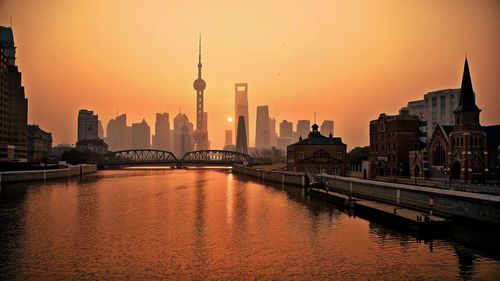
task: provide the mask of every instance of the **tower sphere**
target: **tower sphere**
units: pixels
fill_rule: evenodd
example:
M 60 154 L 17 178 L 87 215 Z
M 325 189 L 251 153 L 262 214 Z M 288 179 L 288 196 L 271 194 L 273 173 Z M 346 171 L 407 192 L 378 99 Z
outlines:
M 206 87 L 206 83 L 203 79 L 199 78 L 197 79 L 193 82 L 193 86 L 196 91 L 203 91 Z

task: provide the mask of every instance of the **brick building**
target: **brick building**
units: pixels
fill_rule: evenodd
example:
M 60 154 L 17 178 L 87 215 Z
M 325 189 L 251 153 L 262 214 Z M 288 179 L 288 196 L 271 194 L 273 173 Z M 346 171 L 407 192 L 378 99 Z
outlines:
M 299 138 L 299 141 L 291 145 L 287 146 L 287 170 L 292 171 L 303 171 L 306 169 L 316 173 L 324 172 L 328 174 L 346 176 L 346 167 L 347 145 L 343 143 L 340 137 L 335 137 L 331 134 L 327 137 L 322 135 L 319 131 L 319 126 L 314 124 L 306 139 Z
M 384 176 L 405 176 L 409 175 L 409 150 L 417 150 L 424 145 L 419 141 L 420 133 L 419 129 L 422 124 L 418 116 L 410 115 L 408 109 L 401 109 L 399 115 L 390 116 L 383 113 L 375 120 L 370 121 L 370 149 L 369 160 L 371 165 L 369 177 Z

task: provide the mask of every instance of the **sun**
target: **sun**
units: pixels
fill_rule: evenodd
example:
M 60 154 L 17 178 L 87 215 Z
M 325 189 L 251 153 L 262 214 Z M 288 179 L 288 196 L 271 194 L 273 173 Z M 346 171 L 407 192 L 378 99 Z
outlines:
M 232 123 L 233 119 L 232 117 L 227 117 L 227 121 L 228 123 Z

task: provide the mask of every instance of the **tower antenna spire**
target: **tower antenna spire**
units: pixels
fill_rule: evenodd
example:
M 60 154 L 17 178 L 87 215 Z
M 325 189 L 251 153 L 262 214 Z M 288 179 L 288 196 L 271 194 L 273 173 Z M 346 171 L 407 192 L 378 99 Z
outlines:
M 199 35 L 199 63 L 201 63 L 201 32 Z

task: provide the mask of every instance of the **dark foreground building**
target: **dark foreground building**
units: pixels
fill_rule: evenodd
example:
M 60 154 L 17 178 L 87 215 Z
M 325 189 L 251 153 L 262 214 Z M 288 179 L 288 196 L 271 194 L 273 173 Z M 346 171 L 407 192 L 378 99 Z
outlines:
M 28 125 L 28 132 L 27 136 L 28 142 L 27 141 L 28 146 L 27 147 L 28 161 L 32 163 L 47 162 L 51 155 L 52 141 L 52 137 L 51 133 L 46 132 L 37 125 Z
M 318 130 L 319 126 L 314 124 L 311 131 L 306 139 L 299 138 L 299 141 L 291 145 L 287 146 L 287 170 L 292 171 L 303 171 L 306 169 L 312 172 L 319 173 L 323 172 L 328 174 L 346 176 L 346 165 L 347 145 L 343 143 L 340 137 L 335 137 L 331 134 L 327 137 L 322 135 Z
M 12 29 L 0 26 L 0 161 L 17 162 L 27 162 L 27 100 L 25 96 L 24 88 L 21 83 L 21 75 L 15 62 L 15 49 Z

